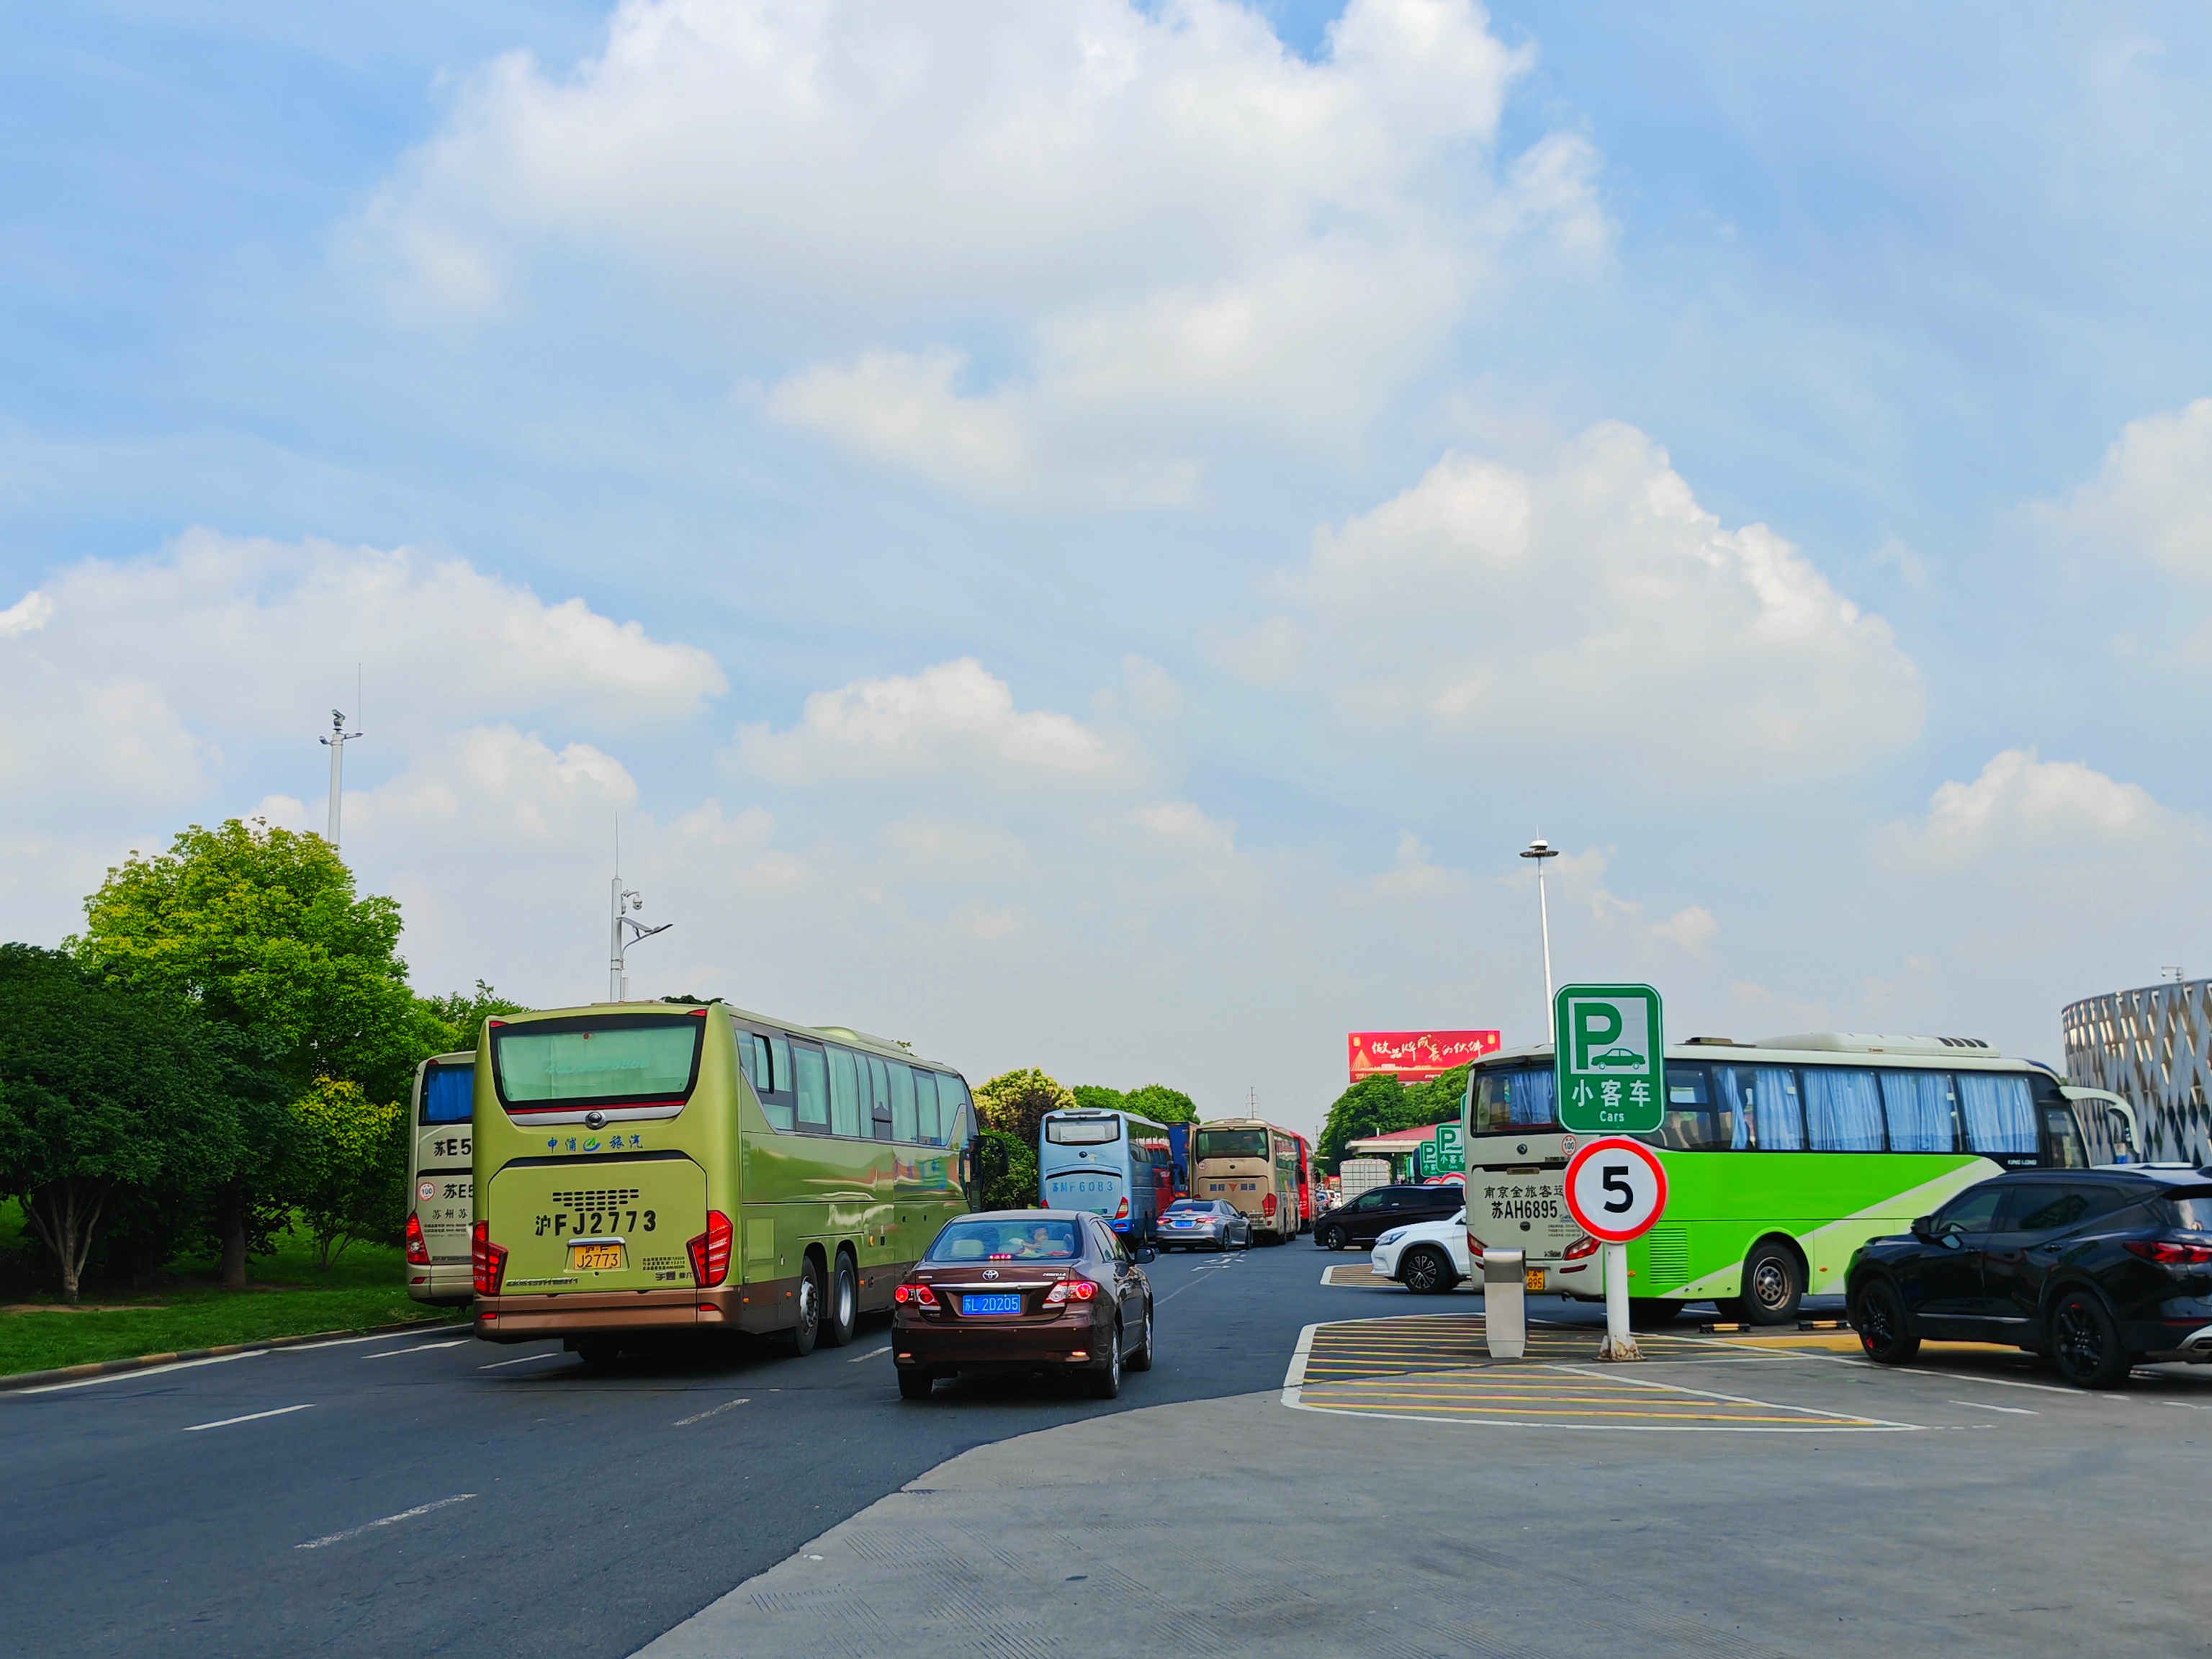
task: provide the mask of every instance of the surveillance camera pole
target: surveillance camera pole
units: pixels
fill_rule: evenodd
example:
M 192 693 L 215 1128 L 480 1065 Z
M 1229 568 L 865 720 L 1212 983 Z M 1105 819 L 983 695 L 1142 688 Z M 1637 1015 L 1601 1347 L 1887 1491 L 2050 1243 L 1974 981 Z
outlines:
M 649 927 L 634 919 L 627 911 L 642 909 L 642 898 L 636 890 L 625 889 L 618 872 L 611 882 L 610 972 L 610 1001 L 627 1002 L 626 950 L 641 940 L 668 930 L 673 923 Z
M 345 744 L 360 739 L 366 733 L 345 731 L 345 714 L 333 708 L 331 734 L 319 740 L 331 750 L 326 839 L 334 851 L 339 847 L 343 780 L 343 752 Z

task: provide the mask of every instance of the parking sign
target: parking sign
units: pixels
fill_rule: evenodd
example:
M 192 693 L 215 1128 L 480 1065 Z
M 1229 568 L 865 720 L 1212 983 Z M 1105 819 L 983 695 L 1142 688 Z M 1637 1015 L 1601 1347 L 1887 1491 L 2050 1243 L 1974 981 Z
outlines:
M 1663 1121 L 1665 1101 L 1662 1009 L 1660 996 L 1651 987 L 1638 985 L 1568 985 L 1557 992 L 1554 1012 L 1556 1079 L 1561 1122 L 1572 1133 L 1625 1134 L 1656 1131 Z

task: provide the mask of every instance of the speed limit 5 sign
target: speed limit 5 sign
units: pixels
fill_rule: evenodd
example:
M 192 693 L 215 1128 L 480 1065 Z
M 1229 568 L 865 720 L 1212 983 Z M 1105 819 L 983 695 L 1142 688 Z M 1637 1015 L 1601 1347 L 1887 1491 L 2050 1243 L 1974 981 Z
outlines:
M 1607 1136 L 1585 1143 L 1569 1161 L 1565 1177 L 1565 1198 L 1572 1217 L 1592 1237 L 1605 1243 L 1626 1243 L 1641 1236 L 1662 1217 L 1668 1193 L 1664 1167 L 1651 1148 L 1637 1140 Z

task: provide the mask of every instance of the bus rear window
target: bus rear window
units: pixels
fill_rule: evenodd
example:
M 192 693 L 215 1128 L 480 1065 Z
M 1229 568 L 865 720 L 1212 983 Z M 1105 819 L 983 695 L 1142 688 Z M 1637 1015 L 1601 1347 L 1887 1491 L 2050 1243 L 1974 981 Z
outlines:
M 472 1119 L 474 1064 L 467 1062 L 441 1065 L 433 1062 L 425 1069 L 420 1115 L 421 1123 L 427 1126 L 466 1122 Z
M 1085 1119 L 1048 1119 L 1046 1125 L 1046 1138 L 1050 1144 L 1079 1146 L 1107 1144 L 1119 1140 L 1121 1133 L 1121 1120 L 1116 1116 Z
M 538 1021 L 495 1027 L 491 1033 L 495 1084 L 503 1105 L 512 1111 L 538 1111 L 678 1100 L 689 1096 L 696 1079 L 706 1021 L 700 1016 L 646 1016 Z
M 1479 1079 L 1471 1128 L 1474 1133 L 1526 1132 L 1557 1127 L 1555 1077 L 1551 1069 L 1483 1073 Z
M 1269 1155 L 1268 1132 L 1263 1128 L 1202 1130 L 1196 1136 L 1196 1157 L 1201 1160 L 1218 1158 L 1267 1158 Z

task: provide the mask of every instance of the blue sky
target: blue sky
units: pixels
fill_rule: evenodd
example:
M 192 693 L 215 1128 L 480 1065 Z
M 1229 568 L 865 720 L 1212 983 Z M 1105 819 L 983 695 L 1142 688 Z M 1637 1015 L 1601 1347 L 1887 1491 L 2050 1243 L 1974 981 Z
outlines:
M 1513 850 L 1539 829 L 1568 850 L 1553 913 L 1563 970 L 1660 983 L 1677 1028 L 1753 1036 L 1817 1026 L 1971 1031 L 2055 1058 L 2059 1003 L 2187 963 L 2206 920 L 2203 689 L 2212 664 L 2212 404 L 2205 318 L 2208 22 L 2195 9 L 1479 9 L 1445 1 L 958 9 L 697 1 L 635 6 L 80 7 L 19 18 L 0 95 L 0 674 L 18 717 L 0 747 L 4 932 L 56 939 L 105 865 L 188 822 L 251 811 L 320 823 L 324 722 L 363 663 L 370 738 L 349 757 L 347 851 L 368 884 L 402 896 L 417 978 L 557 1001 L 595 994 L 613 819 L 669 935 L 641 951 L 639 983 L 896 1032 L 975 1073 L 1040 1062 L 1072 1080 L 1167 1081 L 1310 1122 L 1337 1087 L 1344 1030 L 1430 1024 L 1541 1030 L 1533 896 Z

